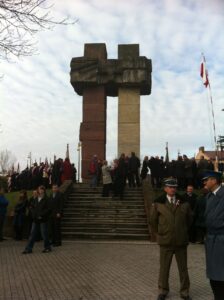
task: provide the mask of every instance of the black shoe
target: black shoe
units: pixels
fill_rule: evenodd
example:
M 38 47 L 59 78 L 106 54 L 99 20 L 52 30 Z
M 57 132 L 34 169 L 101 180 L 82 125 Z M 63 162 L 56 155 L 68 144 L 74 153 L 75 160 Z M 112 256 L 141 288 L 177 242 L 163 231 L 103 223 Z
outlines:
M 43 250 L 42 253 L 48 253 L 52 251 L 51 248 L 47 248 Z
M 166 296 L 165 294 L 159 294 L 157 300 L 165 300 Z
M 32 252 L 32 250 L 28 250 L 26 249 L 21 253 L 24 254 L 31 254 Z
M 53 247 L 57 247 L 61 246 L 61 243 L 55 243 L 54 242 Z
M 181 296 L 182 299 L 187 300 L 191 300 L 193 299 L 189 296 Z

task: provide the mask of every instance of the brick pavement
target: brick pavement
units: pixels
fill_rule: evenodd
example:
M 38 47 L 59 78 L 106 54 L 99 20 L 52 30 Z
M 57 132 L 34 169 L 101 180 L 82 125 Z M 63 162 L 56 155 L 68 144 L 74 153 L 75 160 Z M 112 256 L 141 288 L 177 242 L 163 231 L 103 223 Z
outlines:
M 8 240 L 0 244 L 0 300 L 35 300 L 39 299 L 60 300 L 155 300 L 157 295 L 158 261 L 158 246 L 147 242 L 98 242 L 77 241 L 69 242 L 64 242 L 63 246 L 56 248 L 51 253 L 41 254 L 42 242 L 36 243 L 33 254 L 29 255 L 22 255 L 21 253 L 25 246 L 25 242 L 17 242 Z M 205 276 L 204 247 L 201 245 L 189 245 L 189 270 L 191 282 L 191 294 L 194 300 L 211 300 L 212 297 L 208 281 Z M 168 300 L 175 300 L 180 299 L 178 292 L 179 288 L 179 281 L 175 259 L 172 265 L 170 277 L 170 287 L 171 291 Z

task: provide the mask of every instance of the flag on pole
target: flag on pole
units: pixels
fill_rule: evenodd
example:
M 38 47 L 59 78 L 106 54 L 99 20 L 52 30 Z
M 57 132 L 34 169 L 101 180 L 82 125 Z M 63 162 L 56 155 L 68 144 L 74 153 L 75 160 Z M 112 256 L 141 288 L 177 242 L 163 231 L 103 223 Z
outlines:
M 216 134 L 215 118 L 213 104 L 213 100 L 212 96 L 211 87 L 208 77 L 208 72 L 206 68 L 206 62 L 205 57 L 202 52 L 201 74 L 199 75 L 201 75 L 203 82 L 204 86 L 205 84 L 206 89 L 208 85 L 209 87 L 208 91 L 210 96 L 211 108 L 213 123 L 214 140 L 214 144 L 216 151 L 216 165 L 218 165 L 218 150 Z M 217 167 L 214 168 L 217 169 Z
M 200 75 L 202 78 L 203 83 L 207 89 L 208 84 L 209 86 L 208 72 L 206 68 L 206 65 L 205 58 L 203 55 L 203 59 L 201 63 Z

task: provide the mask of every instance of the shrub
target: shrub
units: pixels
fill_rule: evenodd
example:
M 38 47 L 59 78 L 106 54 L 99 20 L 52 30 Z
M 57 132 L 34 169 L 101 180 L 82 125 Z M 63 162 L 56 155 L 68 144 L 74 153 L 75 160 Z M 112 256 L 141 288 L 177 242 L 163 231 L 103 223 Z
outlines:
M 0 188 L 4 188 L 5 191 L 7 191 L 8 186 L 7 181 L 7 177 L 3 176 L 0 176 Z

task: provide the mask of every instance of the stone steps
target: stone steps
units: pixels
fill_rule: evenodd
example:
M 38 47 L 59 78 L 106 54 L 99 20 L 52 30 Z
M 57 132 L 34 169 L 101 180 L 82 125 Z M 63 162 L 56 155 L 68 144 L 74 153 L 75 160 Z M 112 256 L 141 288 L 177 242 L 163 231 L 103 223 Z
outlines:
M 80 227 L 75 227 L 75 230 L 79 232 L 94 233 L 131 233 L 137 234 L 138 233 L 143 234 L 147 234 L 148 233 L 147 228 L 121 228 L 109 226 L 105 227 L 86 227 L 78 226 Z M 68 227 L 70 228 L 63 227 L 65 228 L 67 233 L 72 233 L 74 232 L 74 228 Z
M 139 189 L 132 189 L 126 188 L 124 194 L 124 199 L 121 200 L 117 197 L 109 197 L 105 198 L 101 196 L 102 188 L 92 189 L 84 185 L 74 186 L 74 187 L 65 204 L 64 209 L 62 227 L 62 234 L 64 239 L 120 239 L 125 239 L 148 240 L 149 238 L 148 228 L 142 195 L 142 191 Z
M 62 234 L 63 238 L 68 239 L 91 239 L 102 240 L 100 239 L 107 240 L 149 240 L 149 236 L 147 232 L 147 234 L 134 234 L 124 233 L 125 234 L 119 233 L 95 233 L 79 232 L 73 232 L 71 233 L 62 231 Z
M 82 221 L 84 220 L 77 221 L 79 220 L 67 220 L 67 223 L 64 219 L 63 223 L 63 227 L 65 228 L 70 227 L 104 227 L 115 228 L 113 227 L 122 228 L 131 228 L 129 227 L 138 228 L 148 228 L 147 224 L 144 223 L 146 222 L 135 222 L 135 223 L 128 221 L 130 222 L 125 222 L 113 220 L 103 220 L 99 221 L 89 220 L 85 222 Z

